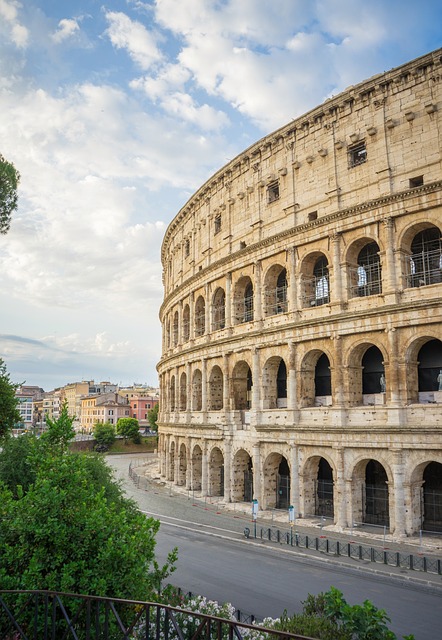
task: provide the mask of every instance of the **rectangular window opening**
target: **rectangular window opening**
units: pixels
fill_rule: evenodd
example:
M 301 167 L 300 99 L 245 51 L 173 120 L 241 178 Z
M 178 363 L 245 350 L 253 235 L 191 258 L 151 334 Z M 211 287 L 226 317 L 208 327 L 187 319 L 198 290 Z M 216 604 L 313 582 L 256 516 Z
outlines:
M 280 195 L 279 186 L 279 181 L 275 181 L 268 186 L 267 191 L 267 203 L 271 203 L 279 199 Z
M 409 179 L 409 188 L 413 188 L 421 186 L 424 184 L 423 175 L 419 176 L 417 176 Z
M 318 213 L 317 211 L 313 211 L 308 214 L 308 221 L 313 221 L 317 219 L 318 217 Z
M 217 215 L 214 220 L 214 233 L 215 235 L 219 233 L 221 230 L 221 226 L 222 220 L 221 215 Z
M 367 158 L 367 152 L 365 142 L 363 141 L 349 148 L 348 153 L 349 167 L 354 167 L 366 162 Z

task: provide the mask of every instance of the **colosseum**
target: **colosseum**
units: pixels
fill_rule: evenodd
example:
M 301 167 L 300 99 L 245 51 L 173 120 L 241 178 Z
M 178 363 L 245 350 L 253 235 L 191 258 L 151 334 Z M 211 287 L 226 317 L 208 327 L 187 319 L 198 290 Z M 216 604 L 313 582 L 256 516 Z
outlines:
M 161 246 L 165 297 L 159 314 L 163 329 L 162 356 L 158 368 L 162 393 L 159 423 L 160 472 L 165 479 L 203 496 L 223 496 L 224 502 L 258 502 L 260 510 L 293 508 L 297 519 L 320 517 L 338 530 L 360 525 L 378 525 L 398 538 L 421 531 L 442 532 L 442 268 L 441 93 L 442 49 L 349 88 L 257 142 L 215 173 L 187 202 L 170 223 Z

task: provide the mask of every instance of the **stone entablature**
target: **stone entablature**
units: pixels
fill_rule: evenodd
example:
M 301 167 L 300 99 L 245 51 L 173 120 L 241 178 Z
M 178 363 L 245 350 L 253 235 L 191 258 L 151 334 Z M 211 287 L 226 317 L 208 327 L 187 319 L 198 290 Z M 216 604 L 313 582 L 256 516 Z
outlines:
M 255 144 L 219 171 L 199 189 L 168 227 L 162 249 L 165 295 L 160 314 L 163 330 L 163 355 L 158 367 L 162 391 L 159 425 L 162 472 L 169 479 L 207 495 L 224 495 L 229 502 L 257 497 L 262 508 L 284 507 L 289 499 L 297 514 L 327 516 L 342 528 L 356 521 L 389 527 L 398 536 L 426 527 L 442 531 L 442 476 L 442 205 L 440 139 L 442 100 L 440 89 L 441 50 L 355 86 Z

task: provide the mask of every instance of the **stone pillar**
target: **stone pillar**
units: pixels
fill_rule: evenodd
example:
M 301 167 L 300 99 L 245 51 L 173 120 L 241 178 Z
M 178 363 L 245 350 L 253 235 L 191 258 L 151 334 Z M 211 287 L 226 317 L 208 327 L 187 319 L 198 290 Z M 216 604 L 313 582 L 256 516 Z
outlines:
M 226 328 L 231 328 L 232 324 L 232 277 L 231 273 L 227 273 L 226 276 L 225 304 L 225 316 Z
M 225 438 L 224 441 L 224 498 L 225 502 L 230 503 L 231 501 L 231 472 L 232 474 L 231 465 L 231 454 L 232 456 L 231 447 L 231 443 L 230 439 Z
M 179 469 L 180 465 L 179 460 L 179 445 L 176 439 L 175 441 L 174 458 L 174 474 L 173 481 L 175 485 L 178 485 L 179 473 Z
M 201 488 L 202 496 L 208 496 L 208 473 L 209 469 L 208 460 L 208 448 L 207 441 L 202 442 L 202 469 Z
M 340 248 L 340 241 L 341 233 L 332 233 L 330 237 L 332 244 L 333 281 L 333 290 L 331 292 L 331 301 L 340 305 L 342 304 L 342 276 L 341 271 Z
M 191 452 L 192 442 L 189 437 L 186 441 L 186 489 L 191 491 L 192 487 L 192 463 Z
M 175 412 L 179 412 L 180 404 L 180 382 L 179 371 L 179 367 L 177 366 L 175 370 Z
M 207 412 L 207 359 L 203 357 L 202 362 L 202 406 L 201 408 L 203 412 Z
M 261 262 L 259 259 L 255 264 L 255 274 L 254 297 L 254 321 L 258 322 L 262 321 L 262 284 L 261 280 L 262 276 Z
M 195 336 L 195 304 L 194 293 L 193 291 L 190 295 L 189 306 L 189 340 L 194 340 Z
M 389 392 L 389 399 L 390 405 L 397 407 L 401 405 L 400 401 L 399 380 L 398 350 L 397 341 L 397 330 L 393 327 L 389 327 L 387 330 L 387 334 L 389 350 L 389 362 L 388 371 L 387 388 Z
M 178 330 L 178 337 L 177 339 L 178 345 L 181 345 L 183 341 L 183 328 L 182 330 L 183 322 L 183 302 L 182 299 L 179 303 L 179 309 Z
M 394 293 L 397 291 L 396 272 L 394 257 L 394 220 L 390 217 L 383 218 L 385 229 L 385 244 L 386 248 L 385 255 L 385 265 L 387 273 L 387 278 L 384 277 L 383 279 L 387 286 L 387 291 L 384 293 Z
M 256 412 L 262 409 L 261 404 L 260 382 L 261 378 L 260 373 L 260 364 L 259 351 L 256 347 L 252 351 L 252 398 L 251 409 Z
M 262 469 L 261 461 L 260 448 L 260 444 L 258 443 L 253 445 L 253 487 L 253 499 L 257 499 L 259 507 L 262 510 L 263 506 Z
M 208 282 L 205 286 L 205 329 L 204 334 L 207 335 L 209 334 L 211 330 L 210 315 L 210 311 L 212 307 L 210 300 L 210 296 L 209 285 Z
M 335 334 L 333 343 L 335 350 L 335 365 L 332 371 L 332 392 L 333 396 L 332 403 L 338 407 L 344 407 L 344 392 L 343 369 L 342 342 L 341 336 Z
M 223 359 L 223 407 L 225 412 L 228 412 L 230 409 L 230 404 L 231 406 L 230 400 L 229 387 L 230 389 L 229 381 L 230 377 L 229 372 L 229 354 L 224 354 Z
M 288 311 L 291 312 L 296 311 L 298 307 L 297 302 L 297 281 L 295 273 L 296 271 L 296 252 L 294 247 L 290 247 L 288 252 L 289 270 L 289 279 L 288 302 Z
M 187 421 L 191 420 L 190 419 L 192 390 L 191 373 L 191 366 L 190 362 L 186 362 L 186 390 L 187 396 L 186 401 Z
M 290 500 L 291 504 L 294 508 L 294 516 L 296 520 L 300 512 L 299 489 L 299 471 L 298 452 L 298 448 L 296 444 L 291 444 L 289 451 L 289 459 L 291 471 L 290 478 Z
M 288 371 L 287 390 L 287 408 L 290 410 L 297 410 L 297 389 L 296 366 L 296 344 L 293 342 L 289 342 L 289 358 L 287 370 Z
M 166 480 L 170 479 L 169 478 L 170 460 L 170 449 L 169 451 L 170 446 L 169 437 L 165 437 L 165 456 L 164 475 Z
M 355 521 L 355 515 L 353 512 L 353 483 L 351 479 L 345 479 L 345 487 L 346 503 L 347 501 L 346 508 L 346 517 L 348 526 L 353 530 L 353 525 Z
M 392 466 L 393 478 L 393 489 L 394 495 L 391 495 L 390 486 L 389 487 L 389 500 L 390 510 L 391 512 L 393 502 L 394 516 L 394 529 L 393 533 L 396 538 L 402 538 L 406 536 L 405 523 L 405 505 L 404 482 L 404 467 L 402 450 L 396 450 L 391 452 L 393 453 L 393 462 Z
M 337 464 L 336 469 L 336 476 L 334 484 L 334 502 L 335 506 L 334 510 L 335 518 L 335 522 L 340 531 L 347 527 L 347 503 L 346 494 L 345 471 L 345 465 L 344 450 L 341 446 L 336 449 L 336 460 Z

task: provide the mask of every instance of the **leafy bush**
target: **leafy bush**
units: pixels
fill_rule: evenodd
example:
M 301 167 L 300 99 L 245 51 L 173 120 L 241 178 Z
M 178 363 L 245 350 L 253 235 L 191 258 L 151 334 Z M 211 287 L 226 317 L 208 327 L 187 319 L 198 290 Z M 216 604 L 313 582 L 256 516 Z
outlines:
M 137 419 L 128 417 L 126 418 L 119 418 L 117 422 L 117 430 L 118 434 L 123 436 L 125 441 L 129 439 L 136 444 L 140 444 L 141 438 L 139 431 L 139 423 Z
M 107 422 L 105 423 L 95 423 L 94 428 L 93 435 L 96 442 L 94 447 L 95 451 L 102 453 L 108 451 L 114 442 L 116 437 L 115 428 L 111 423 Z

